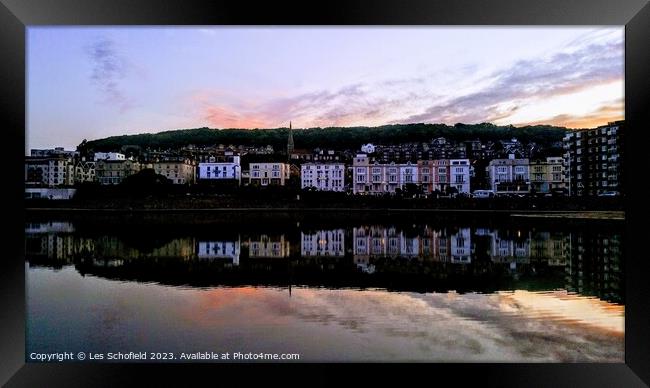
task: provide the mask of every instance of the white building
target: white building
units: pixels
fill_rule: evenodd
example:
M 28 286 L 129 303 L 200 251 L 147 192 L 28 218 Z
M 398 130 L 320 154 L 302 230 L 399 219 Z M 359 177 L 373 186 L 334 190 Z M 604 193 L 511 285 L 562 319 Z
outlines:
M 126 160 L 126 158 L 124 154 L 113 152 L 96 152 L 94 155 L 94 161 L 104 160 L 105 161 L 122 161 Z
M 199 163 L 198 168 L 198 178 L 201 180 L 218 180 L 222 181 L 229 180 L 234 180 L 239 184 L 241 181 L 241 175 L 240 156 L 236 155 L 228 155 L 222 161 L 206 162 Z
M 373 144 L 369 143 L 361 146 L 361 152 L 368 154 L 371 154 L 375 152 L 376 148 Z
M 512 154 L 509 159 L 495 159 L 489 162 L 487 169 L 491 189 L 497 194 L 514 193 L 528 193 L 530 189 L 529 159 L 515 159 Z
M 460 193 L 470 193 L 470 170 L 471 166 L 469 160 L 470 159 L 450 159 L 449 162 L 449 182 L 450 186 L 456 189 Z
M 231 259 L 233 265 L 239 265 L 240 253 L 240 240 L 235 241 L 199 241 L 198 244 L 197 255 L 199 259 L 209 260 L 216 259 Z
M 343 257 L 345 253 L 344 238 L 344 229 L 337 229 L 335 230 L 320 230 L 313 233 L 301 233 L 301 256 L 305 257 L 320 256 L 326 256 Z
M 399 176 L 398 187 L 402 188 L 408 184 L 419 184 L 418 173 L 418 168 L 416 164 L 409 163 L 403 164 L 398 165 L 399 171 Z M 391 165 L 388 165 L 389 181 L 390 184 Z
M 301 166 L 301 189 L 312 188 L 321 191 L 332 191 L 341 192 L 345 190 L 345 165 L 342 163 L 306 163 Z

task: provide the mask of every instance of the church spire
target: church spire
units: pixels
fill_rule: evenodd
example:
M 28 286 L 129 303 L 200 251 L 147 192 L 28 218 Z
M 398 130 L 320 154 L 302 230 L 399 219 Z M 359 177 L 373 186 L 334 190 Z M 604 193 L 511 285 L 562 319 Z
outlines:
M 287 157 L 289 162 L 290 162 L 291 156 L 291 154 L 294 150 L 294 143 L 293 139 L 292 124 L 290 120 L 289 133 L 287 147 Z

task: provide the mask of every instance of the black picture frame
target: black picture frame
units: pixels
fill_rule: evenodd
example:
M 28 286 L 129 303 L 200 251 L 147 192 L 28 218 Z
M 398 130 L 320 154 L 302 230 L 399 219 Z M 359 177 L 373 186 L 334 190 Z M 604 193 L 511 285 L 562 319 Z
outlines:
M 10 161 L 4 176 L 9 185 L 4 185 L 7 239 L 1 263 L 0 286 L 4 307 L 0 316 L 0 382 L 9 386 L 123 386 L 142 378 L 149 385 L 186 385 L 196 377 L 206 378 L 209 383 L 225 382 L 225 376 L 245 382 L 252 378 L 283 384 L 322 384 L 334 380 L 341 373 L 363 379 L 363 383 L 411 381 L 414 376 L 436 383 L 447 381 L 454 385 L 477 382 L 483 385 L 509 386 L 592 387 L 636 387 L 650 384 L 650 283 L 647 279 L 649 265 L 644 253 L 644 153 L 643 129 L 647 130 L 650 83 L 650 4 L 644 0 L 560 0 L 532 1 L 500 0 L 323 1 L 296 3 L 182 0 L 57 0 L 0 0 L 0 38 L 2 55 L 0 77 L 3 135 L 9 144 L 4 147 Z M 625 294 L 625 364 L 371 364 L 371 371 L 358 364 L 267 364 L 245 365 L 191 364 L 174 365 L 108 364 L 45 364 L 25 363 L 25 289 L 24 234 L 23 183 L 25 132 L 25 51 L 26 27 L 38 25 L 134 25 L 625 25 L 625 118 L 627 127 L 626 154 L 630 156 L 625 172 L 626 189 Z M 306 371 L 308 381 L 301 376 Z

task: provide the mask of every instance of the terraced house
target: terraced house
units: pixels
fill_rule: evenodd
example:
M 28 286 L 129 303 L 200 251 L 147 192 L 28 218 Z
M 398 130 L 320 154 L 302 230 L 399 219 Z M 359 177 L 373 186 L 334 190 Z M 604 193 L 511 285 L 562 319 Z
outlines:
M 270 185 L 285 186 L 288 182 L 290 174 L 290 168 L 288 164 L 284 163 L 250 163 L 250 171 L 249 184 L 260 186 L 268 186 Z

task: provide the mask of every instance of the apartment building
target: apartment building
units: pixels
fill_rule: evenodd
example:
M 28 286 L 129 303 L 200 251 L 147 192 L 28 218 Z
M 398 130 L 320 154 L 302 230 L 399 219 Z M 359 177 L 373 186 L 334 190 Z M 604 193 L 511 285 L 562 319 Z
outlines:
M 623 150 L 625 125 L 625 121 L 616 121 L 597 128 L 570 132 L 563 138 L 564 148 L 564 157 L 565 179 L 569 195 L 576 196 L 587 196 L 596 195 L 606 192 L 623 192 L 623 166 L 624 154 Z
M 381 164 L 375 161 L 372 164 L 367 154 L 357 154 L 353 161 L 353 190 L 354 194 L 378 194 L 395 193 L 398 188 L 403 189 L 408 184 L 419 185 L 418 164 L 409 162 L 400 164 L 391 163 L 389 164 Z
M 341 192 L 345 191 L 345 165 L 342 163 L 308 163 L 301 165 L 300 178 L 301 176 L 301 189 L 314 188 L 319 191 L 330 191 Z
M 98 183 L 105 185 L 110 185 L 119 184 L 126 178 L 137 173 L 141 170 L 142 165 L 138 162 L 126 159 L 128 160 L 98 160 L 96 163 L 95 171 Z
M 530 189 L 529 168 L 529 159 L 516 159 L 511 154 L 509 159 L 494 159 L 490 161 L 487 170 L 490 187 L 496 194 L 507 194 L 511 193 L 518 194 L 524 194 L 529 193 Z
M 164 176 L 174 184 L 192 184 L 195 182 L 196 170 L 196 164 L 189 159 L 185 158 L 167 158 L 162 160 L 153 162 L 152 167 L 157 174 Z
M 530 175 L 531 191 L 538 193 L 559 193 L 565 191 L 564 176 L 564 159 L 561 157 L 549 157 L 543 160 L 532 160 L 529 167 Z
M 286 163 L 250 163 L 250 171 L 249 184 L 260 186 L 285 186 L 288 182 L 290 175 L 290 166 Z

